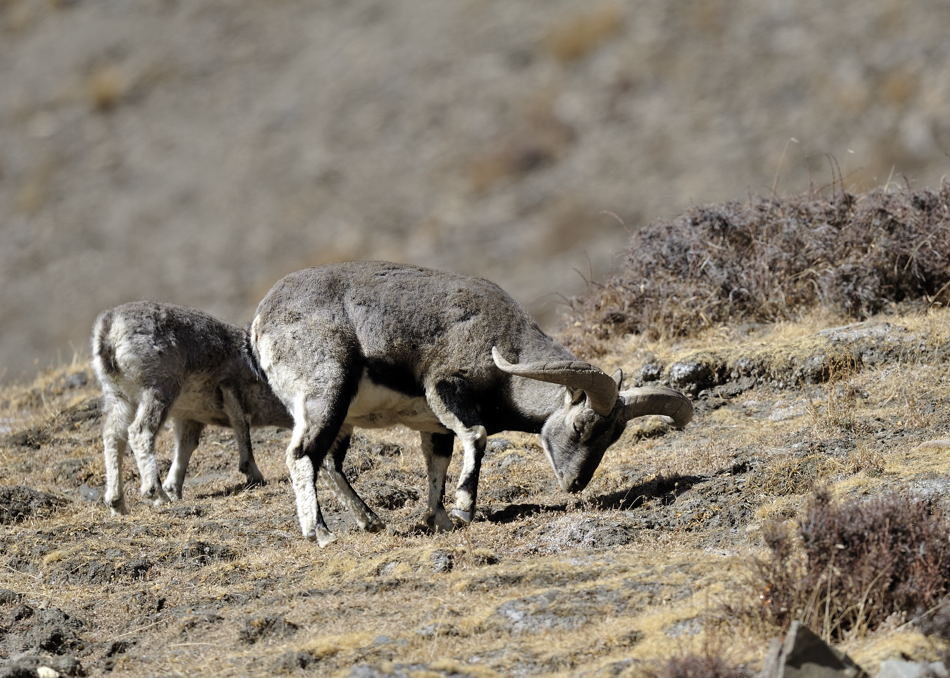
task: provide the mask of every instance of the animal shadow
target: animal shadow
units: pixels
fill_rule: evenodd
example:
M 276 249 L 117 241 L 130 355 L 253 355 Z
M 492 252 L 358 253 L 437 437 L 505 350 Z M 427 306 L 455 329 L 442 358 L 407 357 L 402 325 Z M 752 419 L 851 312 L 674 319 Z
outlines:
M 636 484 L 627 489 L 592 497 L 587 500 L 587 505 L 602 510 L 629 510 L 638 508 L 651 499 L 660 499 L 664 506 L 673 503 L 677 497 L 698 483 L 708 479 L 702 476 L 686 475 L 658 476 L 646 482 Z M 522 503 L 509 505 L 502 509 L 489 512 L 486 518 L 489 522 L 501 524 L 513 522 L 538 513 L 564 513 L 569 505 L 565 503 L 548 504 Z
M 709 479 L 702 476 L 676 474 L 668 476 L 659 476 L 646 482 L 634 485 L 630 488 L 590 498 L 589 503 L 599 509 L 612 510 L 627 510 L 639 508 L 649 499 L 660 499 L 663 505 L 668 505 L 674 502 L 678 496 L 685 492 L 695 485 Z

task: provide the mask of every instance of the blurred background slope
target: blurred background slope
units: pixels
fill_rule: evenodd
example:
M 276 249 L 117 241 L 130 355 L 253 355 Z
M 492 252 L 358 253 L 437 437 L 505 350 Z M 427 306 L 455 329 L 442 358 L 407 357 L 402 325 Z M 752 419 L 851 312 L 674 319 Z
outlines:
M 84 348 L 96 312 L 127 299 L 150 298 L 200 307 L 235 323 L 247 323 L 258 300 L 280 275 L 302 267 L 351 258 L 384 258 L 458 270 L 495 279 L 554 330 L 563 297 L 583 291 L 584 278 L 603 279 L 632 229 L 693 204 L 829 185 L 835 161 L 853 191 L 894 182 L 936 186 L 950 167 L 950 4 L 941 0 L 802 2 L 746 0 L 603 2 L 469 0 L 221 1 L 0 0 L 0 380 L 14 380 Z

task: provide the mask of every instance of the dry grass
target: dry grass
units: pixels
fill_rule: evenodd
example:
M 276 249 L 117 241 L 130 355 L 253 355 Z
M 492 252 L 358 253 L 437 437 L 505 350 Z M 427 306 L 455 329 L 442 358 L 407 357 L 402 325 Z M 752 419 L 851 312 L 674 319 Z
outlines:
M 582 58 L 622 31 L 625 21 L 624 9 L 614 1 L 587 9 L 583 12 L 563 20 L 553 26 L 543 38 L 542 45 L 545 51 L 561 62 L 570 62 Z
M 117 107 L 129 90 L 129 82 L 127 74 L 116 64 L 106 63 L 95 67 L 88 75 L 85 84 L 86 96 L 93 110 L 103 113 L 108 112 Z
M 103 477 L 95 385 L 81 363 L 41 375 L 34 383 L 0 392 L 0 477 L 0 487 L 24 486 L 56 496 L 64 502 L 0 526 L 0 587 L 22 595 L 20 603 L 0 605 L 0 621 L 11 639 L 27 632 L 13 617 L 21 604 L 41 615 L 60 610 L 83 623 L 75 629 L 61 623 L 64 656 L 77 656 L 88 672 L 131 676 L 165 674 L 277 675 L 301 673 L 348 675 L 357 665 L 420 675 L 560 675 L 687 671 L 706 666 L 719 640 L 741 638 L 743 650 L 721 667 L 754 666 L 766 649 L 759 625 L 723 629 L 719 610 L 750 555 L 760 552 L 759 535 L 768 518 L 800 516 L 813 486 L 828 485 L 838 494 L 876 496 L 898 486 L 940 487 L 950 476 L 950 428 L 949 378 L 938 350 L 950 336 L 950 310 L 886 318 L 926 348 L 916 359 L 904 349 L 886 352 L 877 366 L 859 365 L 829 382 L 802 389 L 763 384 L 721 402 L 712 397 L 697 402 L 697 420 L 680 433 L 653 418 L 635 422 L 608 455 L 585 494 L 567 497 L 559 491 L 535 436 L 506 433 L 485 459 L 478 518 L 467 530 L 434 536 L 418 530 L 424 503 L 424 469 L 415 434 L 398 428 L 359 437 L 347 461 L 355 486 L 386 520 L 387 530 L 374 536 L 358 532 L 332 498 L 325 498 L 326 517 L 341 540 L 324 550 L 299 539 L 283 459 L 286 432 L 268 429 L 254 431 L 257 459 L 270 485 L 242 493 L 234 445 L 228 431 L 210 430 L 193 458 L 184 500 L 156 511 L 138 500 L 134 464 L 126 465 L 131 516 L 113 519 L 99 502 L 82 499 L 99 491 Z M 715 330 L 683 342 L 626 343 L 603 362 L 635 374 L 648 353 L 663 364 L 693 352 L 739 358 L 744 350 L 778 364 L 820 344 L 821 322 L 764 328 L 738 342 Z M 897 643 L 886 628 L 854 640 L 869 657 L 885 645 L 922 653 L 917 645 Z M 843 387 L 841 408 L 855 393 L 854 426 L 831 425 L 826 403 Z M 161 438 L 158 457 L 168 460 L 171 441 Z M 780 409 L 800 414 L 771 420 Z M 663 666 L 670 657 L 682 657 L 682 664 Z

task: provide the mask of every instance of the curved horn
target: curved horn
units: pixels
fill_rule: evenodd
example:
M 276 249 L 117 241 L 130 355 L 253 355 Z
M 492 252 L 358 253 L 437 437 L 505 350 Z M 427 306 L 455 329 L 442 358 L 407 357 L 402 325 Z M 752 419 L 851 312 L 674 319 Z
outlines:
M 609 415 L 617 401 L 618 393 L 618 385 L 614 379 L 599 369 L 583 361 L 537 361 L 513 364 L 506 360 L 496 348 L 492 347 L 492 357 L 497 367 L 504 372 L 536 380 L 564 385 L 571 389 L 584 391 L 592 408 L 603 417 Z
M 673 389 L 662 386 L 648 386 L 623 391 L 620 396 L 624 404 L 624 415 L 627 420 L 640 416 L 649 415 L 659 415 L 671 418 L 677 428 L 683 428 L 693 417 L 693 407 L 691 401 L 684 395 Z

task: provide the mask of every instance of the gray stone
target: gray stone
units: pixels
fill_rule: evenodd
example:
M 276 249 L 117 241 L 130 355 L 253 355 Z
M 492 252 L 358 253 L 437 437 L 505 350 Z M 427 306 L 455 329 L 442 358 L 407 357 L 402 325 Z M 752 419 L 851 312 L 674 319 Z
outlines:
M 655 363 L 650 363 L 643 365 L 638 374 L 638 380 L 643 383 L 657 381 L 662 377 L 663 369 L 662 365 Z
M 700 361 L 676 362 L 669 368 L 669 377 L 670 385 L 687 393 L 693 395 L 713 384 L 713 375 L 708 365 Z
M 907 329 L 887 322 L 865 321 L 837 327 L 825 329 L 818 332 L 818 336 L 822 336 L 834 343 L 846 343 L 850 344 L 863 339 L 879 339 L 892 338 L 896 335 L 907 333 Z
M 454 563 L 453 554 L 445 550 L 439 549 L 432 552 L 431 557 L 433 573 L 443 573 L 451 571 L 453 569 Z
M 879 671 L 876 678 L 948 678 L 950 674 L 943 662 L 935 662 L 931 663 L 907 661 L 896 659 L 889 659 L 881 662 Z
M 79 497 L 84 501 L 96 503 L 100 501 L 102 494 L 100 489 L 91 486 L 85 483 L 84 483 L 78 488 Z
M 784 642 L 774 641 L 765 660 L 760 678 L 868 678 L 868 674 L 845 654 L 831 647 L 815 634 L 796 620 L 791 625 L 785 637 Z

